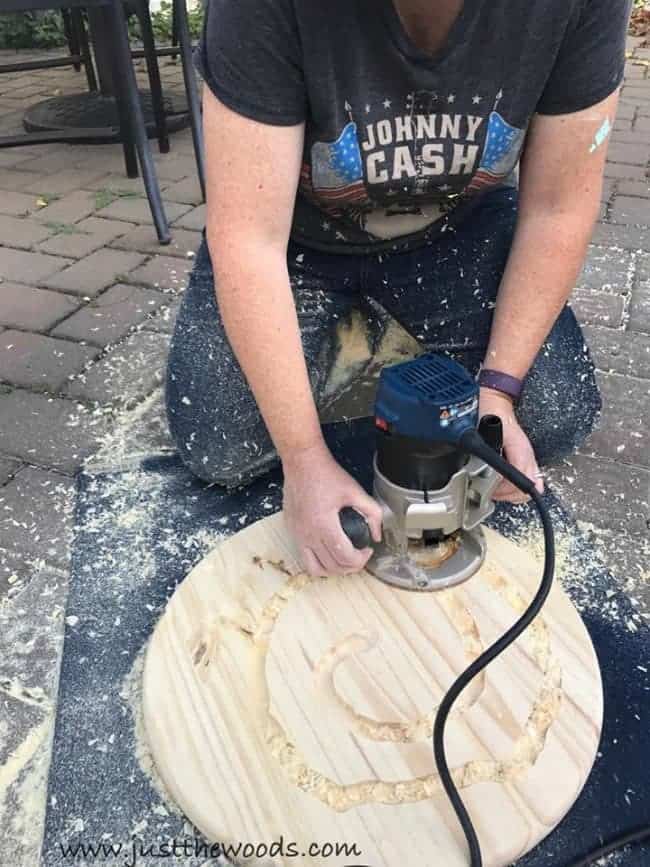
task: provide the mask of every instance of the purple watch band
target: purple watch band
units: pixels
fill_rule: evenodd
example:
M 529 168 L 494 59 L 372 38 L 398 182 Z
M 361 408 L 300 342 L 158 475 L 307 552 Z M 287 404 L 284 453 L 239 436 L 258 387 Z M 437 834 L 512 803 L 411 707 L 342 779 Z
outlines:
M 523 381 L 510 375 L 497 370 L 485 369 L 481 369 L 478 379 L 479 385 L 485 387 L 502 392 L 516 401 L 519 399 L 523 388 Z

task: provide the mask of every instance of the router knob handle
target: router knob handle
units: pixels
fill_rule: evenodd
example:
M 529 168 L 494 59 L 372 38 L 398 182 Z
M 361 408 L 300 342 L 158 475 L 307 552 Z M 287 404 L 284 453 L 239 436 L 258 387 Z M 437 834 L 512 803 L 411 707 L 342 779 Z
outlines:
M 484 415 L 481 419 L 478 426 L 478 432 L 488 446 L 499 454 L 502 454 L 503 448 L 503 431 L 502 422 L 499 416 L 493 415 Z
M 350 540 L 356 549 L 363 549 L 371 546 L 372 540 L 370 529 L 364 517 L 354 509 L 350 507 L 345 507 L 339 511 L 340 522 L 343 530 Z

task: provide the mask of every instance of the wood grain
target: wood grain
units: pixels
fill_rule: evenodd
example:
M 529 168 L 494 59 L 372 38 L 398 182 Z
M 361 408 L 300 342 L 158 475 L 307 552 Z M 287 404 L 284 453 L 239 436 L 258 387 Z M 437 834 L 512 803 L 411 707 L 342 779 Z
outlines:
M 488 561 L 468 583 L 436 593 L 414 593 L 389 587 L 366 573 L 340 578 L 311 578 L 301 572 L 280 513 L 260 521 L 220 544 L 195 568 L 175 592 L 154 633 L 146 655 L 143 690 L 145 725 L 155 763 L 175 799 L 194 824 L 213 842 L 270 844 L 281 839 L 308 854 L 310 844 L 356 844 L 358 854 L 257 857 L 251 863 L 270 865 L 343 865 L 463 867 L 468 863 L 464 838 L 440 785 L 432 754 L 431 735 L 437 703 L 459 672 L 513 623 L 538 587 L 541 565 L 512 543 L 488 529 Z M 529 631 L 466 690 L 448 723 L 446 743 L 451 766 L 480 837 L 486 867 L 503 867 L 524 854 L 555 827 L 576 799 L 595 760 L 603 720 L 602 685 L 594 651 L 582 620 L 558 585 Z

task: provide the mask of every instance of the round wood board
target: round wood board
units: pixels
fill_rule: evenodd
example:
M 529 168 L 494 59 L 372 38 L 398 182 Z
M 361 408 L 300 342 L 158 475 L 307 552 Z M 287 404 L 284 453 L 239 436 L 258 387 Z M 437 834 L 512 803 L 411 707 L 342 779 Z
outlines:
M 355 865 L 419 867 L 423 864 L 465 867 L 469 860 L 462 832 L 440 785 L 432 753 L 431 734 L 437 703 L 460 671 L 514 622 L 538 587 L 542 567 L 529 554 L 488 528 L 488 559 L 478 574 L 458 587 L 429 594 L 391 588 L 365 572 L 353 576 L 311 579 L 301 572 L 280 513 L 253 524 L 213 549 L 176 590 L 155 630 L 146 655 L 143 690 L 145 727 L 156 766 L 174 798 L 195 826 L 211 841 L 245 846 L 238 860 L 267 865 Z M 602 725 L 603 701 L 599 667 L 588 633 L 569 599 L 556 583 L 544 610 L 526 634 L 465 691 L 448 722 L 446 740 L 449 762 L 481 841 L 485 867 L 503 867 L 528 851 L 560 822 L 579 794 L 595 760 Z M 331 853 L 328 844 L 355 847 Z M 261 847 L 251 860 L 251 844 Z M 265 845 L 276 848 L 265 858 Z

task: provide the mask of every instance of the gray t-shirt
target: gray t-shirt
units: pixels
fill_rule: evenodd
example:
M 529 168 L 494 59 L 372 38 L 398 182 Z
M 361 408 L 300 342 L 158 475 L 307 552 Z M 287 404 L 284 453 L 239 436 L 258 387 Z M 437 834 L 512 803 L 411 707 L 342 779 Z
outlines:
M 426 241 L 444 228 L 446 213 L 459 218 L 487 190 L 516 183 L 515 172 L 532 114 L 564 114 L 584 109 L 611 95 L 623 78 L 629 0 L 466 0 L 441 50 L 432 56 L 417 48 L 406 32 L 391 0 L 210 0 L 197 60 L 204 80 L 217 97 L 234 111 L 263 123 L 288 126 L 305 121 L 305 148 L 292 228 L 293 239 L 316 248 L 341 252 L 362 252 L 404 248 Z

